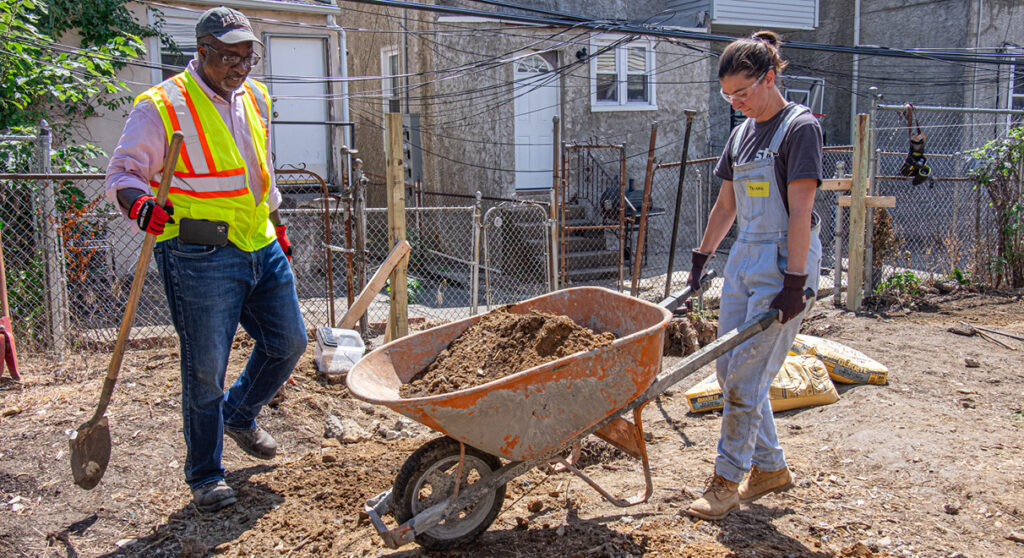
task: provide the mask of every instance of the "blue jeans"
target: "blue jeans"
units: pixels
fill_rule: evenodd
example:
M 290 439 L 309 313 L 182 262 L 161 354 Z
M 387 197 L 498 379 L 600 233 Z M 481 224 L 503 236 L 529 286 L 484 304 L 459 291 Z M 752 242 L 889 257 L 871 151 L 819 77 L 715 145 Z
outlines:
M 155 257 L 161 273 L 172 319 L 180 341 L 183 425 L 187 454 L 184 468 L 186 481 L 193 489 L 225 478 L 221 463 L 224 427 L 247 431 L 256 427 L 255 417 L 288 378 L 307 345 L 305 325 L 300 311 L 291 268 L 277 241 L 255 252 L 245 252 L 231 245 L 216 247 L 182 243 L 175 238 L 157 243 Z M 245 368 L 234 384 L 224 393 L 224 384 L 230 349 L 239 324 L 256 341 Z

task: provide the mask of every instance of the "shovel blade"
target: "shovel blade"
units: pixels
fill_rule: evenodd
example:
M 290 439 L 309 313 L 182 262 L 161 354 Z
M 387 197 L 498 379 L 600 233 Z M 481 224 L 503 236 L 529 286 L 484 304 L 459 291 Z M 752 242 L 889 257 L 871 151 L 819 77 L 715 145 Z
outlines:
M 86 490 L 94 488 L 102 478 L 109 462 L 112 447 L 108 418 L 104 416 L 92 423 L 86 423 L 73 433 L 69 441 L 70 447 L 71 468 L 75 484 Z

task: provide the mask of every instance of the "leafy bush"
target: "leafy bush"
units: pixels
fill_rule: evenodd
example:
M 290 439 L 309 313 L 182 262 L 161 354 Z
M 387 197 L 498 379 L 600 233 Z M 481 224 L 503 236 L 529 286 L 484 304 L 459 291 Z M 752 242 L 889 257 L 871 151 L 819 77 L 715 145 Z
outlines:
M 979 164 L 970 172 L 977 180 L 976 188 L 984 188 L 990 197 L 990 206 L 994 209 L 997 228 L 997 252 L 988 262 L 994 277 L 994 286 L 998 287 L 1003 280 L 1012 288 L 1024 287 L 1024 200 L 1021 195 L 1024 188 L 1024 128 L 1016 127 L 1010 129 L 1004 137 L 992 140 L 981 148 L 966 153 Z

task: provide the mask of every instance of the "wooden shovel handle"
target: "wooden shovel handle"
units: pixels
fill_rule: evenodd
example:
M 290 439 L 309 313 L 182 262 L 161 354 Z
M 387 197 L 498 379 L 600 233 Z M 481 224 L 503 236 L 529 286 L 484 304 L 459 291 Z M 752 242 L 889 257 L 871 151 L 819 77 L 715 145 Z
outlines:
M 108 405 L 116 382 L 144 283 L 157 235 L 146 232 L 140 252 L 127 303 L 103 386 L 98 406 L 90 422 L 98 421 L 104 414 Z M 182 132 L 176 131 L 171 137 L 167 154 L 163 166 L 160 184 L 156 197 L 156 203 L 163 206 L 166 201 L 171 179 L 177 161 L 184 136 Z

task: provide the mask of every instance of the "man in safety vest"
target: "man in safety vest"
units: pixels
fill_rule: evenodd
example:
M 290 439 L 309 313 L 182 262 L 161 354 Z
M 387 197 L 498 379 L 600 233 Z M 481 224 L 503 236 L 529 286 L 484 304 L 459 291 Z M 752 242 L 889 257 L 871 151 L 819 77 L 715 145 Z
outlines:
M 262 460 L 275 457 L 277 443 L 254 419 L 287 379 L 306 347 L 307 337 L 289 262 L 292 248 L 277 211 L 282 198 L 274 182 L 270 159 L 270 98 L 265 85 L 246 77 L 261 58 L 253 49 L 258 42 L 245 15 L 235 10 L 218 6 L 203 13 L 196 26 L 197 54 L 184 71 L 138 95 L 107 171 L 106 192 L 141 229 L 157 236 L 155 254 L 180 346 L 183 427 L 187 453 L 184 470 L 197 509 L 212 513 L 236 502 L 235 492 L 225 483 L 225 472 L 221 463 L 224 433 L 233 439 L 243 451 Z M 225 393 L 224 385 L 229 353 L 239 323 L 256 342 L 243 373 Z M 162 169 L 171 135 L 180 129 L 186 137 L 174 169 Z M 153 197 L 163 172 L 173 172 L 167 204 L 159 206 Z

